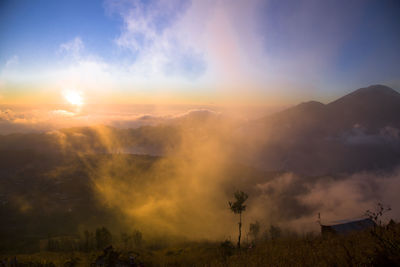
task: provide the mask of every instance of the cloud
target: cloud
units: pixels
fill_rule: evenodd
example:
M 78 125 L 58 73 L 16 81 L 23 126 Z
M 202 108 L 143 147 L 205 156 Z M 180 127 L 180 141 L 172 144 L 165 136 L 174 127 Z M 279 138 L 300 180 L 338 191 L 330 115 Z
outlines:
M 58 116 L 65 117 L 71 117 L 76 115 L 76 113 L 64 110 L 58 109 L 59 110 L 54 110 L 50 112 L 55 115 L 57 118 Z
M 117 64 L 111 64 L 107 62 L 101 57 L 86 50 L 84 41 L 78 36 L 73 39 L 58 45 L 58 47 L 54 52 L 57 62 L 50 68 L 34 69 L 36 70 L 23 69 L 20 63 L 17 69 L 14 57 L 9 60 L 8 67 L 4 67 L 0 73 L 0 83 L 3 88 L 4 84 L 4 97 L 10 98 L 15 95 L 15 98 L 10 100 L 13 102 L 27 102 L 32 103 L 32 98 L 39 99 L 38 103 L 49 102 L 49 101 L 59 103 L 63 101 L 62 91 L 71 90 L 78 90 L 85 93 L 88 92 L 92 101 L 97 103 L 99 98 L 105 99 L 104 94 L 106 91 L 110 95 L 117 85 L 124 84 L 124 77 L 128 76 L 123 68 Z M 14 91 L 16 87 L 21 89 L 22 94 L 14 95 Z
M 400 220 L 400 208 L 396 206 L 400 199 L 397 193 L 397 189 L 400 184 L 400 167 L 391 172 L 360 172 L 345 176 L 305 177 L 290 173 L 280 175 L 268 181 L 256 184 L 253 190 L 252 198 L 249 199 L 248 214 L 253 218 L 262 221 L 266 224 L 275 224 L 302 232 L 307 231 L 319 231 L 319 226 L 315 223 L 320 212 L 323 224 L 345 219 L 362 218 L 367 210 L 374 210 L 379 202 L 392 208 L 391 212 L 384 216 L 384 220 L 391 218 Z
M 9 77 L 15 77 L 18 70 L 19 64 L 19 57 L 18 55 L 14 55 L 8 59 L 4 65 L 0 69 L 0 90 L 4 86 L 8 84 L 6 82 Z
M 309 186 L 310 192 L 298 198 L 304 204 L 318 207 L 314 210 L 320 211 L 325 222 L 341 219 L 352 218 L 363 216 L 366 210 L 373 210 L 379 202 L 392 207 L 392 212 L 387 215 L 397 220 L 400 218 L 400 210 L 397 204 L 400 200 L 396 190 L 400 184 L 400 169 L 398 168 L 393 172 L 388 173 L 366 172 L 362 172 L 356 173 L 343 179 L 336 180 L 326 179 L 328 180 L 321 179 L 314 184 Z
M 116 66 L 108 63 L 101 57 L 86 51 L 84 41 L 79 37 L 75 37 L 73 40 L 59 45 L 59 49 L 55 52 L 64 56 L 60 61 L 57 67 L 45 73 L 42 73 L 46 82 L 54 83 L 57 90 L 64 92 L 65 91 L 81 91 L 83 94 L 89 92 L 91 96 L 95 98 L 93 102 L 97 101 L 96 97 L 102 95 L 104 91 L 110 90 L 110 89 L 117 84 L 114 82 L 120 78 L 123 71 Z M 60 97 L 63 95 L 60 92 Z
M 59 48 L 59 52 L 62 53 L 66 53 L 71 55 L 75 58 L 79 58 L 81 54 L 85 47 L 83 42 L 80 37 L 76 36 L 73 40 L 71 40 L 65 43 L 60 44 Z
M 124 28 L 120 36 L 116 39 L 116 43 L 120 46 L 130 49 L 134 52 L 143 51 L 155 45 L 163 36 L 164 31 L 174 23 L 179 13 L 183 11 L 187 5 L 188 1 L 175 0 L 171 1 L 153 1 L 149 2 L 135 1 L 109 1 L 107 6 L 111 9 L 111 12 L 117 12 L 124 19 Z
M 248 229 L 248 224 L 257 220 L 267 226 L 274 224 L 299 231 L 319 231 L 318 226 L 315 222 L 319 211 L 324 222 L 359 217 L 368 209 L 373 209 L 378 201 L 391 206 L 394 210 L 388 215 L 395 219 L 400 219 L 400 210 L 395 205 L 399 202 L 398 189 L 400 185 L 400 169 L 390 172 L 360 172 L 350 175 L 345 175 L 314 177 L 301 176 L 294 173 L 268 173 L 237 163 L 238 156 L 246 153 L 241 145 L 235 146 L 231 139 L 234 129 L 220 112 L 205 108 L 191 109 L 159 114 L 142 110 L 140 114 L 135 106 L 133 113 L 120 110 L 76 114 L 65 109 L 31 110 L 1 109 L 0 116 L 0 133 L 17 129 L 25 131 L 48 131 L 48 135 L 59 141 L 66 148 L 70 148 L 74 151 L 95 151 L 100 148 L 109 153 L 109 158 L 97 168 L 89 165 L 90 175 L 101 203 L 122 212 L 132 225 L 151 232 L 170 233 L 195 238 L 221 238 L 237 231 L 234 217 L 228 210 L 227 203 L 235 189 L 243 190 L 249 194 L 243 229 Z M 130 160 L 118 153 L 141 153 L 149 155 L 152 150 L 154 155 L 164 155 L 150 168 L 136 169 Z M 118 126 L 122 128 L 158 124 L 162 127 L 145 127 L 136 130 L 114 131 L 107 127 L 97 127 L 56 131 L 60 127 L 88 125 L 88 121 L 93 123 Z M 395 129 L 385 129 L 392 135 L 399 134 Z M 208 222 L 204 223 L 203 217 L 208 217 Z
M 124 22 L 122 31 L 115 41 L 118 46 L 129 51 L 135 56 L 131 66 L 132 73 L 139 73 L 148 77 L 164 80 L 173 80 L 170 76 L 187 79 L 200 78 L 200 82 L 207 83 L 218 83 L 223 84 L 228 82 L 232 85 L 236 83 L 238 79 L 245 79 L 249 83 L 250 77 L 244 77 L 260 74 L 261 55 L 260 38 L 256 35 L 252 17 L 257 7 L 257 1 L 250 1 L 245 3 L 222 1 L 152 1 L 148 2 L 136 1 L 106 1 L 106 9 L 108 13 L 120 15 Z M 240 23 L 236 21 L 237 16 L 241 18 Z
M 339 5 L 333 5 L 334 15 L 330 14 L 329 9 L 310 1 L 304 1 L 287 9 L 284 5 L 278 5 L 282 10 L 274 11 L 274 4 L 270 1 L 253 0 L 244 2 L 219 0 L 219 1 L 198 0 L 188 1 L 124 1 L 110 0 L 105 2 L 105 8 L 108 13 L 122 17 L 123 27 L 115 42 L 123 51 L 129 51 L 134 59 L 131 63 L 130 73 L 156 81 L 171 82 L 179 79 L 190 80 L 195 78 L 199 84 L 223 91 L 236 92 L 255 90 L 275 91 L 276 94 L 285 94 L 277 91 L 285 87 L 297 87 L 303 89 L 307 87 L 299 77 L 310 77 L 314 82 L 321 78 L 321 72 L 327 69 L 351 30 L 344 26 L 358 20 L 357 14 L 353 17 L 346 11 L 340 23 L 333 23 L 336 15 L 342 11 Z M 286 33 L 285 36 L 276 36 L 275 21 L 279 21 L 280 30 Z M 309 9 L 316 13 L 313 18 L 309 18 Z M 315 29 L 313 25 L 320 25 Z M 328 21 L 323 20 L 327 17 Z
M 10 68 L 18 65 L 19 63 L 19 57 L 16 55 L 12 56 L 10 59 L 9 58 L 5 64 L 5 68 Z
M 393 145 L 400 144 L 400 130 L 396 128 L 389 126 L 384 127 L 380 129 L 378 133 L 372 134 L 367 132 L 366 128 L 365 128 L 358 124 L 356 124 L 351 131 L 344 133 L 341 138 L 346 144 L 357 145 L 365 145 L 369 144 L 374 145 L 384 144 Z
M 190 5 L 189 1 L 174 0 L 176 1 L 153 1 L 149 2 L 133 1 L 128 2 L 124 1 L 108 1 L 106 5 L 108 12 L 116 13 L 123 18 L 123 29 L 121 33 L 114 41 L 120 48 L 129 50 L 134 56 L 134 62 L 132 62 L 130 71 L 135 75 L 144 75 L 153 79 L 163 80 L 170 76 L 190 79 L 198 77 L 205 73 L 206 65 L 202 52 L 195 47 L 183 42 L 179 38 L 181 33 L 174 31 L 174 26 Z
M 97 125 L 105 125 L 120 128 L 137 128 L 143 126 L 151 126 L 165 124 L 169 124 L 182 121 L 191 122 L 206 121 L 209 119 L 218 117 L 222 113 L 206 108 L 181 107 L 177 108 L 171 107 L 161 111 L 157 110 L 148 110 L 148 107 L 135 106 L 131 109 L 127 111 L 116 108 L 112 110 L 108 109 L 105 112 L 103 108 L 89 107 L 82 107 L 83 111 L 70 105 L 54 109 L 46 107 L 30 109 L 31 108 L 9 107 L 5 108 L 0 106 L 0 134 L 40 132 L 47 132 L 63 128 L 92 126 Z
M 223 95 L 225 102 L 261 101 L 258 95 L 273 92 L 276 99 L 283 94 L 282 87 L 295 87 L 307 88 L 296 83 L 290 85 L 289 79 L 290 73 L 283 77 L 278 63 L 292 64 L 294 60 L 278 58 L 266 50 L 266 33 L 260 30 L 260 14 L 260 10 L 266 4 L 262 0 L 239 1 L 181 0 L 129 1 L 105 0 L 104 7 L 107 14 L 121 18 L 120 32 L 115 35 L 112 61 L 101 54 L 87 49 L 83 38 L 78 36 L 58 46 L 57 54 L 62 56 L 54 67 L 38 73 L 24 74 L 24 80 L 44 81 L 56 90 L 63 90 L 67 87 L 75 87 L 96 98 L 95 103 L 100 98 L 109 102 L 109 96 L 115 94 L 132 94 L 132 98 L 142 96 L 152 99 L 157 98 L 186 98 L 190 101 L 200 95 L 218 101 Z M 300 67 L 292 71 L 297 73 L 300 69 L 304 69 L 304 60 L 299 63 Z
M 350 1 L 344 5 L 331 1 L 325 4 L 314 1 L 300 1 L 288 5 L 273 0 L 267 1 L 259 0 L 239 1 L 217 0 L 170 1 L 162 0 L 143 1 L 113 0 L 105 0 L 103 5 L 106 13 L 118 18 L 112 22 L 121 23 L 114 33 L 113 43 L 108 39 L 104 41 L 103 45 L 92 50 L 83 42 L 91 36 L 79 36 L 58 45 L 57 51 L 63 58 L 55 57 L 57 61 L 40 65 L 47 69 L 31 69 L 29 64 L 18 64 L 29 70 L 5 75 L 11 82 L 9 87 L 19 82 L 25 82 L 26 87 L 34 80 L 41 88 L 43 83 L 58 90 L 60 80 L 64 83 L 72 80 L 78 87 L 82 82 L 82 87 L 99 88 L 111 94 L 115 92 L 121 94 L 130 93 L 150 98 L 157 94 L 192 101 L 213 101 L 259 103 L 293 100 L 299 97 L 303 99 L 320 88 L 333 89 L 334 83 L 325 82 L 331 79 L 325 75 L 329 71 L 337 72 L 337 60 L 357 27 L 365 5 L 358 1 Z

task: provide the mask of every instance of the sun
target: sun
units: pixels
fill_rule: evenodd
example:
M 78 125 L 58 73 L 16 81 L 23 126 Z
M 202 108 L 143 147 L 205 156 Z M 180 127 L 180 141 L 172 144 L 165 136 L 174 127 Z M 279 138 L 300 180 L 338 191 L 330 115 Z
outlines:
M 81 92 L 74 90 L 65 90 L 63 93 L 64 98 L 72 105 L 78 106 L 82 106 L 84 104 L 82 94 Z

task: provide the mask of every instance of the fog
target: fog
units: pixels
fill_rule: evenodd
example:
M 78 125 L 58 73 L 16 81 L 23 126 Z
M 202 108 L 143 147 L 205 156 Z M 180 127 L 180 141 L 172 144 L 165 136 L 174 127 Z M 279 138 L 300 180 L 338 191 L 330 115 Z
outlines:
M 242 190 L 249 194 L 246 210 L 243 215 L 243 229 L 247 232 L 250 223 L 260 221 L 264 230 L 273 225 L 301 233 L 319 230 L 316 214 L 321 213 L 322 223 L 365 216 L 366 210 L 375 208 L 378 202 L 393 207 L 387 218 L 400 219 L 400 211 L 396 205 L 400 202 L 400 197 L 397 192 L 400 185 L 400 168 L 380 169 L 370 169 L 365 164 L 365 170 L 331 171 L 320 174 L 300 172 L 285 166 L 285 162 L 273 163 L 273 157 L 279 157 L 276 146 L 284 153 L 293 154 L 291 144 L 304 143 L 304 137 L 292 128 L 268 129 L 269 134 L 263 134 L 266 126 L 258 127 L 259 120 L 255 120 L 217 109 L 197 108 L 176 112 L 152 114 L 110 114 L 86 124 L 89 115 L 82 115 L 78 124 L 68 124 L 68 116 L 59 111 L 52 114 L 58 119 L 39 115 L 31 116 L 16 114 L 10 110 L 2 111 L 2 129 L 14 130 L 9 125 L 25 126 L 24 131 L 31 132 L 35 129 L 41 140 L 52 140 L 45 144 L 52 144 L 51 151 L 79 158 L 82 170 L 90 180 L 90 185 L 98 204 L 105 209 L 113 210 L 120 215 L 114 218 L 115 224 L 125 229 L 138 229 L 148 236 L 169 236 L 195 240 L 204 239 L 219 240 L 227 238 L 234 240 L 237 232 L 237 216 L 230 211 L 228 203 L 236 190 Z M 391 139 L 386 138 L 386 143 L 397 139 L 398 130 L 390 127 Z M 15 200 L 21 211 L 30 206 L 21 198 Z M 341 141 L 343 145 L 353 145 L 357 134 Z M 293 157 L 302 164 L 307 160 L 303 153 Z M 94 163 L 88 155 L 107 155 Z M 342 161 L 333 153 L 327 160 L 332 163 Z M 60 174 L 78 166 L 65 165 Z M 130 153 L 143 155 L 134 159 L 126 157 Z M 31 133 L 26 133 L 22 138 L 27 140 Z M 59 127 L 65 124 L 76 128 Z M 23 114 L 36 114 L 32 111 Z M 259 164 L 269 160 L 266 165 Z M 329 154 L 329 150 L 322 151 Z
M 228 201 L 232 199 L 234 190 L 242 190 L 248 193 L 247 209 L 244 214 L 244 229 L 248 229 L 249 224 L 259 220 L 266 230 L 271 224 L 302 233 L 309 231 L 319 232 L 319 226 L 316 221 L 318 212 L 322 217 L 322 224 L 338 220 L 365 217 L 366 210 L 374 210 L 379 202 L 391 206 L 393 210 L 388 214 L 391 218 L 400 219 L 400 212 L 396 205 L 400 200 L 397 191 L 400 185 L 400 168 L 390 172 L 365 171 L 348 174 L 317 176 L 307 176 L 290 172 L 269 173 L 258 169 L 242 159 L 242 143 L 232 132 L 232 126 L 212 117 L 198 125 L 191 121 L 179 127 L 180 132 L 179 144 L 170 150 L 166 150 L 163 156 L 149 169 L 141 173 L 130 173 L 129 163 L 114 153 L 112 159 L 93 171 L 91 175 L 100 200 L 103 204 L 122 211 L 128 221 L 132 221 L 132 227 L 138 228 L 147 233 L 158 234 L 166 233 L 193 239 L 218 239 L 234 237 L 237 230 L 237 219 L 229 210 Z M 113 142 L 105 132 L 100 135 L 108 146 Z M 122 179 L 115 179 L 115 169 L 127 176 Z M 252 153 L 250 148 L 245 153 Z

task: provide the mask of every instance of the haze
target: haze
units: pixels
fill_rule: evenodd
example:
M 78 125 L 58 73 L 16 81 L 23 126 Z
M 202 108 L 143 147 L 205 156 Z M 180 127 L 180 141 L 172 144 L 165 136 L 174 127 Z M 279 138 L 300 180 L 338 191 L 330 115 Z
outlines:
M 224 1 L 193 0 L 7 1 L 0 2 L 0 211 L 6 218 L 0 224 L 1 250 L 13 243 L 14 249 L 35 247 L 41 239 L 80 235 L 85 230 L 105 226 L 113 232 L 138 231 L 148 240 L 234 240 L 237 233 L 236 215 L 229 211 L 228 202 L 239 189 L 249 194 L 243 221 L 244 234 L 249 238 L 250 224 L 260 222 L 263 228 L 274 226 L 300 234 L 320 232 L 316 215 L 321 214 L 324 222 L 361 217 L 379 202 L 391 207 L 391 214 L 383 220 L 400 219 L 398 188 L 400 184 L 400 2 L 371 0 L 337 1 L 280 1 L 270 0 Z

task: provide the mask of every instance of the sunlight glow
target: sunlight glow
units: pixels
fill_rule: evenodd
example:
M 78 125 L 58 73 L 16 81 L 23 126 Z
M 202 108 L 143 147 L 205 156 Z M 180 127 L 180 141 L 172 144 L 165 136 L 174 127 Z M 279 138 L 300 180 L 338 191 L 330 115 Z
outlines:
M 81 106 L 84 104 L 82 94 L 81 92 L 74 90 L 67 90 L 63 92 L 63 94 L 64 98 L 71 104 L 77 106 Z

